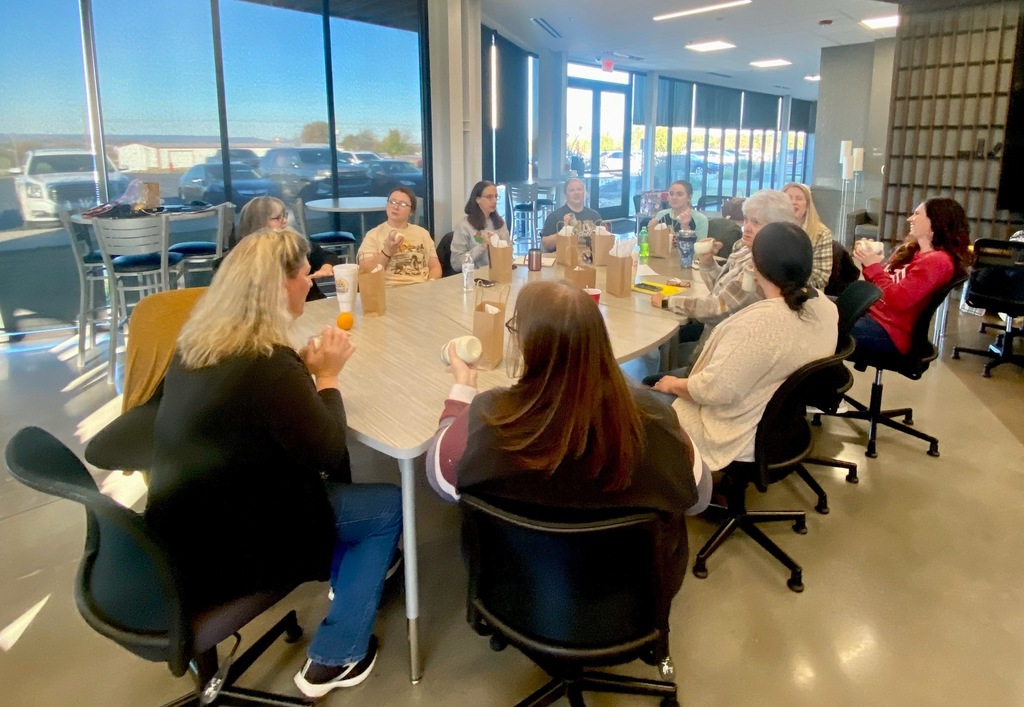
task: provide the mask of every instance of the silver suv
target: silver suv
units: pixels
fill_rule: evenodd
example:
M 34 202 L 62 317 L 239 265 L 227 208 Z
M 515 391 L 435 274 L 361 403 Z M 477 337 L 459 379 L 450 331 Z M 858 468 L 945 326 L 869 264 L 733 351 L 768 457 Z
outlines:
M 53 223 L 58 221 L 58 212 L 62 210 L 78 210 L 90 208 L 99 203 L 99 186 L 96 179 L 95 158 L 91 151 L 79 149 L 41 149 L 26 152 L 23 167 L 9 170 L 15 176 L 15 189 L 23 221 L 28 225 L 39 223 Z M 109 199 L 117 198 L 125 192 L 130 180 L 115 168 L 108 158 L 106 165 L 108 177 Z
M 259 173 L 277 184 L 284 198 L 302 197 L 305 201 L 330 195 L 331 173 L 331 155 L 329 146 L 302 146 L 298 147 L 277 147 L 269 149 L 260 160 Z M 338 153 L 338 176 L 340 196 L 345 197 L 370 195 L 371 180 L 365 168 L 351 163 L 348 158 Z

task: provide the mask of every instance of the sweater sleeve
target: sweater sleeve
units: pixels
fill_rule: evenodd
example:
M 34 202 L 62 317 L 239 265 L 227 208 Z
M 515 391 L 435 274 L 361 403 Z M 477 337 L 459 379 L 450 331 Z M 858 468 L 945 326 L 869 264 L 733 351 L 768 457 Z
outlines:
M 907 266 L 902 278 L 896 279 L 887 274 L 879 263 L 864 267 L 865 278 L 882 288 L 884 302 L 893 311 L 904 311 L 914 307 L 933 293 L 952 278 L 953 272 L 952 260 L 948 255 L 937 253 L 920 254 Z
M 696 238 L 700 240 L 708 237 L 709 222 L 707 216 L 697 211 L 693 211 L 692 216 L 695 226 Z
M 461 272 L 463 258 L 466 253 L 470 253 L 476 267 L 484 267 L 488 265 L 486 244 L 475 242 L 476 231 L 465 218 L 454 227 L 451 245 L 451 266 L 457 272 Z
M 275 351 L 270 363 L 278 369 L 276 375 L 266 381 L 262 388 L 266 392 L 256 397 L 265 407 L 264 419 L 268 421 L 270 435 L 302 465 L 318 469 L 327 469 L 336 466 L 346 453 L 346 416 L 340 392 L 332 388 L 317 392 L 306 367 L 293 351 Z
M 749 305 L 762 299 L 758 291 L 748 292 L 742 288 L 742 277 L 735 277 L 717 294 L 712 294 L 702 297 L 684 296 L 680 295 L 669 298 L 669 308 L 678 314 L 711 326 L 716 325 L 732 314 Z
M 823 291 L 831 275 L 832 265 L 832 233 L 826 226 L 822 225 L 815 237 L 813 244 L 813 260 L 812 273 L 808 280 L 809 286 Z
M 449 501 L 458 501 L 456 472 L 458 464 L 467 447 L 469 408 L 477 390 L 469 386 L 455 384 L 442 410 L 438 428 L 429 445 L 426 458 L 426 470 L 429 484 L 440 497 Z

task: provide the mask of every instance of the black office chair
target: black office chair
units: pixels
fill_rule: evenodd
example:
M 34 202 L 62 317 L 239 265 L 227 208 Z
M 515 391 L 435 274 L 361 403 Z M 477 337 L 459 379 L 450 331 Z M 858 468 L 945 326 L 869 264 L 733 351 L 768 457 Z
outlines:
M 845 347 L 847 338 L 857 320 L 864 316 L 873 304 L 882 297 L 882 290 L 875 284 L 863 280 L 859 280 L 849 284 L 837 298 L 835 302 L 839 315 L 839 335 L 837 349 Z
M 752 483 L 762 492 L 766 492 L 770 484 L 778 482 L 794 471 L 818 496 L 816 511 L 828 514 L 827 495 L 805 468 L 803 464 L 816 464 L 846 468 L 856 478 L 856 464 L 812 456 L 813 439 L 806 418 L 806 407 L 820 388 L 838 380 L 841 385 L 847 378 L 836 373 L 845 367 L 843 362 L 853 347 L 852 343 L 835 355 L 808 363 L 788 377 L 770 399 L 757 427 L 753 462 L 735 461 L 722 470 L 724 476 L 721 487 L 726 497 L 726 519 L 696 555 L 692 571 L 695 576 L 702 579 L 708 576 L 707 561 L 736 530 L 742 530 L 791 571 L 786 585 L 794 592 L 803 592 L 802 568 L 786 553 L 757 527 L 759 523 L 792 521 L 794 532 L 806 534 L 806 514 L 802 511 L 761 510 L 747 511 L 745 501 L 746 489 Z
M 719 217 L 708 219 L 708 237 L 721 242 L 723 246 L 719 253 L 724 256 L 732 252 L 733 246 L 742 237 L 742 225 L 740 222 L 725 218 Z
M 451 246 L 454 233 L 450 231 L 443 236 L 438 242 L 436 246 L 436 252 L 442 268 L 442 277 L 447 277 L 457 274 L 452 266 L 451 261 Z
M 355 262 L 356 238 L 351 232 L 339 230 L 329 230 L 310 234 L 306 213 L 305 201 L 301 198 L 296 198 L 293 207 L 294 214 L 299 226 L 299 231 L 308 238 L 310 242 L 318 245 L 326 251 L 337 255 L 342 258 L 343 262 L 350 263 Z
M 1014 318 L 1024 316 L 1024 242 L 1010 242 L 991 239 L 980 239 L 974 243 L 975 261 L 966 288 L 966 300 L 969 305 L 1006 315 L 1005 328 L 994 343 L 985 349 L 954 346 L 952 359 L 959 359 L 962 352 L 991 359 L 985 364 L 981 376 L 990 378 L 992 369 L 1005 363 L 1011 363 L 1024 368 L 1024 354 L 1014 354 L 1014 340 L 1024 337 L 1024 330 L 1013 326 Z
M 517 514 L 465 493 L 461 497 L 464 546 L 468 552 L 469 578 L 466 619 L 482 635 L 491 635 L 491 647 L 500 651 L 508 642 L 519 649 L 552 676 L 552 680 L 518 703 L 518 707 L 549 705 L 566 694 L 574 707 L 583 705 L 583 690 L 661 697 L 662 707 L 678 706 L 668 643 L 668 619 L 671 599 L 661 589 L 657 544 L 662 522 L 654 512 L 639 512 L 617 517 L 585 513 L 571 522 L 552 522 Z M 619 665 L 639 658 L 659 667 L 663 680 L 647 680 L 587 670 L 587 666 Z
M 846 248 L 838 241 L 832 240 L 832 266 L 829 278 L 824 289 L 824 294 L 838 298 L 853 283 L 860 281 L 861 273 Z
M 843 412 L 825 413 L 837 417 L 869 421 L 868 441 L 865 455 L 870 458 L 877 457 L 876 442 L 878 425 L 883 425 L 925 441 L 929 442 L 928 455 L 939 457 L 938 439 L 912 427 L 913 423 L 913 409 L 907 408 L 882 410 L 881 406 L 883 393 L 882 374 L 885 370 L 894 371 L 913 380 L 918 380 L 938 356 L 938 351 L 929 338 L 929 330 L 933 317 L 952 290 L 967 280 L 966 274 L 958 271 L 949 283 L 935 292 L 917 320 L 912 336 L 911 350 L 908 354 L 894 353 L 883 354 L 856 349 L 849 358 L 857 371 L 864 371 L 870 366 L 876 368 L 875 379 L 871 388 L 870 402 L 867 406 L 847 395 L 843 396 L 845 401 L 856 409 Z M 901 415 L 904 419 L 902 423 L 892 419 Z M 814 424 L 820 423 L 820 415 L 815 415 Z
M 187 592 L 173 564 L 141 516 L 101 494 L 91 476 L 73 452 L 46 431 L 30 426 L 16 433 L 6 447 L 6 464 L 11 475 L 31 488 L 85 505 L 87 525 L 85 548 L 75 583 L 75 598 L 80 614 L 94 630 L 148 661 L 166 662 L 174 675 L 179 677 L 191 670 L 197 682 L 195 692 L 171 703 L 167 706 L 230 704 L 263 705 L 311 705 L 313 700 L 276 695 L 237 687 L 233 683 L 282 634 L 292 643 L 303 635 L 292 610 L 237 658 L 233 657 L 241 641 L 237 631 L 286 596 L 292 588 L 254 593 L 219 606 L 189 610 Z M 235 643 L 224 663 L 218 665 L 217 645 L 233 635 Z

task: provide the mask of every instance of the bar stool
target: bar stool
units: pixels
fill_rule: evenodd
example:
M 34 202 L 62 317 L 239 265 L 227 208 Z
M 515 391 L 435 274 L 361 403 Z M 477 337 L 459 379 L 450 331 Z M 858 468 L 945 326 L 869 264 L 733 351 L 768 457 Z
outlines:
M 516 183 L 509 183 L 507 187 L 512 215 L 512 222 L 510 231 L 514 243 L 525 244 L 529 247 L 535 247 L 534 244 L 537 240 L 537 209 L 538 189 L 536 184 Z
M 535 224 L 535 234 L 542 232 L 543 226 L 547 218 L 559 202 L 558 195 L 559 187 L 553 184 L 548 185 L 539 185 L 536 187 L 537 191 L 535 202 L 536 219 Z M 532 243 L 531 243 L 532 247 L 540 247 Z
M 343 263 L 355 263 L 356 245 L 356 238 L 351 232 L 336 230 L 329 230 L 310 234 L 307 220 L 305 202 L 300 198 L 296 198 L 294 204 L 294 214 L 299 226 L 299 231 L 308 238 L 310 242 L 318 245 L 326 251 L 334 253 L 340 257 Z

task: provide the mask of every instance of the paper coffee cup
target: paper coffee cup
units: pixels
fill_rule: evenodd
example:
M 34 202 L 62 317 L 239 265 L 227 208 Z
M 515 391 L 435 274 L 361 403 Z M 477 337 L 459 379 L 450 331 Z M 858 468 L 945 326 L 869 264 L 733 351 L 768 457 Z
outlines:
M 714 239 L 710 238 L 705 238 L 697 241 L 694 245 L 694 254 L 698 256 L 706 254 L 712 251 L 714 243 Z
M 347 312 L 353 312 L 354 308 L 358 285 L 358 278 L 359 266 L 355 264 L 338 264 L 333 267 L 335 280 L 336 296 L 340 311 Z
M 482 343 L 476 336 L 463 336 L 451 340 L 442 347 L 441 352 L 441 361 L 446 365 L 450 365 L 451 361 L 449 357 L 449 346 L 454 343 L 457 357 L 468 365 L 475 364 L 480 358 L 482 354 Z
M 745 268 L 742 275 L 741 287 L 746 292 L 756 292 L 756 283 L 753 271 Z

